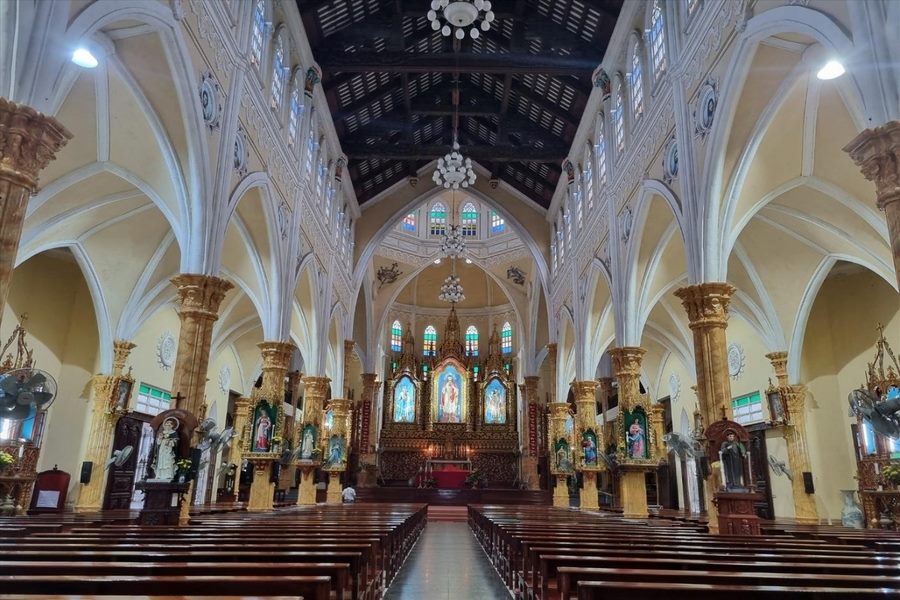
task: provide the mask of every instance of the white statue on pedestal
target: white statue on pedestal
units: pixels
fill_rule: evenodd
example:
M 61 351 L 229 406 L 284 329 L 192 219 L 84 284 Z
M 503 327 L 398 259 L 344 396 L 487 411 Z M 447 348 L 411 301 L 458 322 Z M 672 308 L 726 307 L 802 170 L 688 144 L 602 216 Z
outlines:
M 152 465 L 155 477 L 148 481 L 159 482 L 172 482 L 176 474 L 176 448 L 179 441 L 178 430 L 179 424 L 177 419 L 173 417 L 168 417 L 162 424 L 156 438 L 156 454 Z

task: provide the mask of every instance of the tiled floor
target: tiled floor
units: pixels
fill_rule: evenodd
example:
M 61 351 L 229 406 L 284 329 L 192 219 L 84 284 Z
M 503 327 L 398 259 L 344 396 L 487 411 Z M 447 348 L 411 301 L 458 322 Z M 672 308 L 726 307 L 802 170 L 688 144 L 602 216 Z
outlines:
M 479 546 L 466 523 L 438 522 L 429 522 L 424 532 L 384 596 L 384 600 L 484 600 L 509 600 L 511 595 Z

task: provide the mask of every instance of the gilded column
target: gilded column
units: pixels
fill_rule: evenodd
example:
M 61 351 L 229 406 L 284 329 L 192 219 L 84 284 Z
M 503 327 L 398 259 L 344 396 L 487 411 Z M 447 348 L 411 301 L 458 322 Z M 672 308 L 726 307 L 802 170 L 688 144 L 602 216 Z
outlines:
M 0 98 L 0 319 L 4 310 L 15 265 L 29 197 L 37 191 L 39 174 L 73 136 L 67 129 L 54 118 L 42 114 L 29 107 Z
M 850 156 L 867 179 L 875 183 L 876 189 L 876 206 L 884 212 L 889 232 L 889 237 L 896 275 L 900 284 L 900 121 L 891 121 L 881 126 L 863 131 L 843 148 Z
M 299 416 L 298 412 L 299 408 L 300 386 L 302 375 L 299 371 L 288 372 L 288 388 L 291 398 L 292 416 L 290 422 L 286 421 L 285 439 L 290 441 L 290 448 L 297 448 L 299 441 Z
M 541 446 L 540 433 L 540 420 L 544 410 L 538 394 L 538 389 L 540 378 L 536 376 L 525 376 L 523 385 L 525 405 L 527 412 L 527 451 L 523 459 L 523 478 L 529 490 L 540 490 L 540 481 L 538 471 L 538 464 Z
M 342 386 L 344 398 L 350 398 L 350 369 L 351 361 L 355 359 L 355 345 L 353 340 L 344 340 L 343 382 Z
M 547 357 L 550 374 L 550 402 L 557 402 L 557 343 L 551 343 L 547 345 L 548 353 Z
M 127 358 L 136 344 L 122 340 L 116 340 L 113 344 L 114 355 L 112 375 L 97 375 L 92 378 L 90 399 L 92 416 L 87 449 L 84 461 L 93 463 L 91 482 L 82 486 L 74 510 L 78 512 L 92 512 L 102 509 L 102 496 L 105 485 L 107 472 L 105 464 L 110 455 L 116 423 L 121 413 L 116 411 L 115 394 L 118 377 L 122 375 Z
M 736 288 L 727 283 L 709 282 L 684 287 L 673 292 L 681 300 L 689 318 L 689 325 L 693 333 L 693 337 L 699 405 L 706 427 L 722 418 L 723 413 L 731 418 L 731 392 L 727 356 L 726 332 L 728 315 L 728 304 Z
M 569 495 L 567 483 L 567 477 L 573 474 L 571 446 L 573 441 L 566 429 L 566 423 L 569 417 L 569 405 L 565 402 L 553 403 L 549 404 L 550 435 L 548 441 L 550 470 L 556 479 L 553 496 L 553 505 L 557 507 L 569 507 Z
M 614 379 L 610 377 L 598 378 L 601 409 L 601 419 L 600 426 L 603 434 L 604 446 L 598 449 L 602 452 L 607 455 L 609 445 L 615 442 L 616 438 L 614 426 L 615 421 L 606 419 L 612 394 L 613 383 Z M 613 493 L 612 473 L 607 471 L 605 475 L 601 473 L 598 484 L 601 488 L 601 490 L 609 493 Z
M 601 468 L 599 453 L 604 445 L 602 430 L 596 425 L 596 408 L 595 389 L 598 383 L 594 380 L 573 381 L 575 401 L 577 409 L 575 419 L 575 468 L 582 473 L 582 488 L 580 492 L 580 505 L 582 509 L 595 510 L 599 509 L 597 480 L 598 472 L 605 469 L 605 465 Z
M 341 474 L 347 471 L 349 444 L 349 428 L 351 417 L 351 401 L 344 399 L 332 399 L 329 404 L 333 415 L 333 424 L 326 447 L 326 454 L 324 458 L 323 470 L 329 473 L 329 478 L 326 499 L 327 504 L 340 504 L 342 491 Z
M 627 518 L 644 518 L 648 516 L 645 474 L 649 466 L 646 459 L 633 456 L 631 452 L 625 450 L 631 445 L 626 436 L 628 426 L 625 422 L 626 413 L 637 413 L 638 408 L 647 411 L 640 394 L 640 376 L 642 359 L 647 350 L 640 347 L 621 347 L 609 349 L 618 383 L 618 415 L 616 424 L 617 456 L 620 465 L 619 486 L 619 495 L 623 509 L 623 515 Z M 649 433 L 647 427 L 643 427 L 643 444 L 648 444 Z
M 218 317 L 218 309 L 227 291 L 234 287 L 230 282 L 210 275 L 192 274 L 181 274 L 171 280 L 178 290 L 179 316 L 181 325 L 171 391 L 182 398 L 177 407 L 182 408 L 202 418 L 201 409 L 203 404 L 213 326 Z
M 316 440 L 315 446 L 318 451 L 322 444 L 321 436 L 323 435 L 323 406 L 331 379 L 325 377 L 308 376 L 303 378 L 304 388 L 304 402 L 303 429 L 309 424 L 313 426 L 319 439 Z M 301 475 L 297 504 L 301 505 L 316 504 L 316 493 L 314 477 L 315 469 L 319 460 L 315 459 L 311 461 L 301 461 L 300 465 Z
M 811 471 L 807 444 L 806 421 L 806 387 L 802 385 L 792 385 L 788 383 L 787 366 L 787 351 L 765 354 L 773 366 L 778 382 L 779 391 L 787 411 L 788 421 L 783 427 L 783 433 L 787 448 L 790 469 L 793 474 L 792 492 L 796 518 L 798 522 L 815 524 L 819 522 L 818 514 L 814 495 L 806 493 L 802 473 Z
M 362 385 L 360 408 L 360 430 L 361 434 L 360 439 L 360 452 L 365 458 L 365 462 L 371 464 L 375 464 L 374 444 L 377 439 L 378 433 L 376 430 L 377 426 L 377 421 L 374 410 L 375 405 L 374 400 L 377 376 L 375 373 L 361 373 Z
M 240 468 L 242 461 L 242 444 L 245 437 L 250 435 L 246 431 L 249 421 L 248 417 L 249 413 L 250 398 L 246 397 L 241 397 L 235 400 L 235 416 L 233 426 L 234 431 L 236 435 L 230 446 L 229 463 L 237 465 L 238 467 L 235 477 L 234 488 L 234 501 L 237 502 L 239 497 L 240 477 Z

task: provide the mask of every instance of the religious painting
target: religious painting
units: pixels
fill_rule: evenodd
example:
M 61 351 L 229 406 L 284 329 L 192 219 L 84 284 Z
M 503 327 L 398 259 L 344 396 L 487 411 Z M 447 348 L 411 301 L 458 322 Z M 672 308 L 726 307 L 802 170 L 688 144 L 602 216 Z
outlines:
M 574 419 L 571 414 L 566 417 L 564 429 L 568 436 L 572 436 L 574 432 Z
M 300 443 L 300 460 L 311 460 L 313 456 L 313 452 L 317 445 L 317 439 L 318 435 L 317 428 L 311 423 L 304 426 L 301 434 Z
M 393 391 L 393 422 L 398 423 L 414 423 L 417 394 L 416 387 L 411 378 L 407 376 L 403 376 L 397 382 Z
M 461 369 L 455 363 L 448 363 L 442 368 L 437 370 L 434 380 L 434 395 L 436 400 L 435 421 L 439 423 L 465 423 L 465 410 L 467 397 L 465 384 L 466 380 Z
M 339 435 L 332 435 L 329 440 L 328 445 L 328 450 L 324 467 L 327 468 L 341 468 L 346 462 L 346 443 L 343 437 Z
M 251 452 L 272 452 L 272 441 L 276 420 L 276 410 L 265 401 L 261 401 L 254 411 L 254 417 L 253 436 L 251 442 Z
M 560 472 L 570 472 L 574 469 L 571 460 L 571 453 L 568 440 L 564 438 L 559 438 L 554 445 L 554 458 L 556 470 Z
M 595 467 L 599 466 L 598 461 L 598 451 L 597 436 L 593 429 L 588 429 L 582 433 L 582 438 L 581 443 L 583 455 L 583 462 L 586 467 Z
M 324 420 L 323 425 L 325 430 L 328 431 L 332 430 L 334 423 L 334 414 L 332 409 L 328 408 L 324 414 Z
M 130 397 L 133 385 L 133 381 L 125 378 L 118 378 L 116 382 L 114 401 L 114 410 L 121 412 L 127 410 Z
M 507 423 L 507 390 L 499 378 L 494 378 L 484 387 L 484 424 L 503 425 Z
M 626 444 L 626 457 L 633 459 L 645 459 L 649 458 L 649 445 L 647 437 L 647 417 L 642 408 L 638 407 L 632 412 L 624 410 L 624 420 Z

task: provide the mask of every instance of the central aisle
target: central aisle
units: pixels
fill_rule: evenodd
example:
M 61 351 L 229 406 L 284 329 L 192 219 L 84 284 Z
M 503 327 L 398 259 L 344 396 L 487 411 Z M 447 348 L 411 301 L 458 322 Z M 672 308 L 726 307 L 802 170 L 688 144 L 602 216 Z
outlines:
M 511 595 L 485 556 L 466 523 L 456 522 L 429 521 L 424 532 L 385 594 L 384 600 L 448 600 L 452 599 L 507 600 Z

